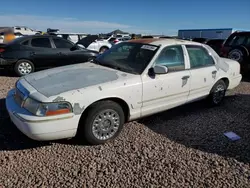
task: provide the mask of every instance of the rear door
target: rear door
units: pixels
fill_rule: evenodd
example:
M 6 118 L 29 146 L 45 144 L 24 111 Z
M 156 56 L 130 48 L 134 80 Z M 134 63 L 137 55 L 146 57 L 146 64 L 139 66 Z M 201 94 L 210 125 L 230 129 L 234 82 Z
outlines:
M 53 47 L 51 42 L 50 37 L 39 37 L 31 39 L 30 46 L 31 44 L 32 49 L 30 53 L 30 58 L 34 63 L 36 67 L 51 67 L 55 66 L 57 61 L 58 55 L 58 51 L 57 49 Z
M 191 80 L 190 88 L 190 92 L 188 97 L 188 101 L 192 101 L 207 96 L 215 83 L 218 76 L 219 76 L 219 72 L 216 68 L 215 65 L 215 61 L 213 58 L 205 48 L 201 46 L 197 45 L 186 45 L 186 48 L 189 59 L 190 67 L 190 75 L 191 73 L 190 82 Z

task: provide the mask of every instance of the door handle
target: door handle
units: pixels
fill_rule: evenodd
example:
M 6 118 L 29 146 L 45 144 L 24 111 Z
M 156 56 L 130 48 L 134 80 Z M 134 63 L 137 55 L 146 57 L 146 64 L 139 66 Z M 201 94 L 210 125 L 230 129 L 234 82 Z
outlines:
M 216 74 L 218 72 L 216 71 L 212 71 L 212 74 Z
M 184 80 L 190 78 L 190 76 L 183 76 L 182 79 Z

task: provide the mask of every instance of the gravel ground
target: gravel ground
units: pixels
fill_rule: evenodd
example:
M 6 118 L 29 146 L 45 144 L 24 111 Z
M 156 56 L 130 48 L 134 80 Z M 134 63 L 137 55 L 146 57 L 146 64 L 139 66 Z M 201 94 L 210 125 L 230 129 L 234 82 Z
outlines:
M 8 90 L 13 87 L 17 78 L 4 76 L 0 71 L 0 109 L 0 187 L 108 187 L 213 187 L 250 187 L 250 116 L 248 111 L 250 106 L 250 84 L 248 80 L 242 82 L 238 88 L 230 92 L 222 105 L 213 109 L 207 108 L 200 102 L 187 105 L 134 122 L 128 123 L 118 138 L 111 142 L 101 146 L 87 146 L 78 139 L 66 140 L 54 142 L 36 142 L 27 138 L 18 131 L 10 121 L 5 110 L 4 99 Z M 241 140 L 233 142 L 222 136 L 225 131 L 233 131 L 241 136 Z

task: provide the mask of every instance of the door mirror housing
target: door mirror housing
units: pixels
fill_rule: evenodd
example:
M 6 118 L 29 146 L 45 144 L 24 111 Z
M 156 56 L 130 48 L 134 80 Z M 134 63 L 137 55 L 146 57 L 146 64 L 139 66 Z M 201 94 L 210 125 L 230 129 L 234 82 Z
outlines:
M 155 77 L 156 74 L 167 74 L 168 72 L 168 68 L 166 66 L 160 65 L 155 65 L 155 66 L 150 68 L 148 71 L 148 75 L 152 77 Z
M 168 68 L 166 66 L 160 65 L 156 65 L 155 67 L 154 65 L 154 70 L 155 74 L 167 74 L 168 72 Z

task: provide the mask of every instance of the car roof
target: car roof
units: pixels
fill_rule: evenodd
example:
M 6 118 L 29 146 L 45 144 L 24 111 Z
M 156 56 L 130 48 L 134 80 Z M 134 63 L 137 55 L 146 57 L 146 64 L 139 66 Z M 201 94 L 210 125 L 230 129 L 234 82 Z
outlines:
M 147 38 L 143 39 L 139 39 L 129 40 L 126 42 L 140 43 L 147 44 L 158 45 L 156 46 L 163 45 L 165 46 L 170 45 L 174 45 L 176 44 L 183 45 L 181 44 L 186 45 L 184 44 L 189 45 L 201 45 L 201 44 L 197 42 L 184 40 L 178 39 L 161 38 Z

